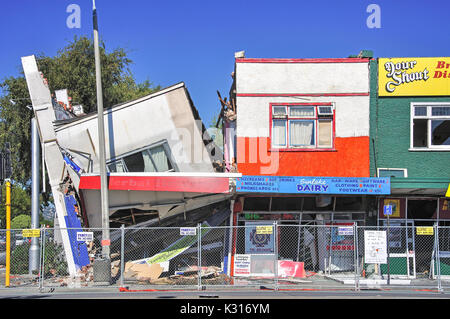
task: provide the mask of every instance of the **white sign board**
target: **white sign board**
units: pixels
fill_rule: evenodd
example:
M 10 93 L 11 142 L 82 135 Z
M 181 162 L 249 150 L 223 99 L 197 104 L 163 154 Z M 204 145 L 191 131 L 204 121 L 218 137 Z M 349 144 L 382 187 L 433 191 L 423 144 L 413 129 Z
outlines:
M 370 264 L 387 264 L 387 248 L 386 231 L 369 231 L 364 231 L 365 255 L 365 263 Z
M 94 240 L 94 236 L 93 232 L 77 232 L 77 241 L 81 241 L 83 242 L 88 241 L 92 241 Z
M 234 257 L 234 275 L 237 276 L 249 276 L 251 272 L 250 265 L 251 267 L 251 255 L 249 254 L 236 254 Z
M 184 236 L 189 235 L 196 235 L 196 229 L 198 228 L 194 227 L 183 227 L 185 228 L 180 228 L 180 235 Z
M 353 226 L 340 226 L 342 227 L 338 227 L 338 235 L 340 236 L 349 235 L 353 235 Z

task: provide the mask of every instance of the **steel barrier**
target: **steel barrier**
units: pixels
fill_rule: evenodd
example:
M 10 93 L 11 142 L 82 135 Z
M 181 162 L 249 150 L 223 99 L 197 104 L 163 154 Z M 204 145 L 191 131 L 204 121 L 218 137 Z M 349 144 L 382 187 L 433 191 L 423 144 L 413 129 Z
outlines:
M 359 226 L 355 224 L 323 225 L 288 225 L 270 221 L 254 225 L 209 227 L 200 224 L 192 227 L 110 228 L 111 243 L 108 264 L 112 271 L 105 276 L 111 278 L 107 284 L 97 278 L 105 278 L 100 266 L 102 229 L 78 229 L 42 228 L 38 233 L 40 249 L 38 270 L 29 271 L 29 258 L 30 238 L 21 230 L 10 230 L 11 242 L 10 277 L 9 288 L 22 287 L 46 288 L 67 287 L 71 288 L 114 287 L 131 289 L 168 290 L 239 288 L 285 290 L 339 290 L 388 289 L 448 291 L 450 287 L 450 227 L 377 226 Z M 5 288 L 6 271 L 5 264 L 7 230 L 0 230 L 0 287 Z M 71 258 L 67 258 L 61 233 L 67 232 L 72 252 Z M 71 275 L 69 262 L 75 270 Z

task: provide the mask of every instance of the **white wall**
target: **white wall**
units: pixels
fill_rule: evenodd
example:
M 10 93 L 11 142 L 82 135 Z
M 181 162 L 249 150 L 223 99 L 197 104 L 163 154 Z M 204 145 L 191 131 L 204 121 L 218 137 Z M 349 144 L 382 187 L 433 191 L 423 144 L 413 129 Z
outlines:
M 333 103 L 335 107 L 336 123 L 336 137 L 348 137 L 369 136 L 369 111 L 370 107 L 369 92 L 369 64 L 365 63 L 236 63 L 237 123 L 237 137 L 270 137 L 270 103 Z M 330 96 L 308 96 L 282 97 L 275 94 L 318 94 L 316 93 L 335 94 L 366 94 L 368 95 Z M 239 96 L 239 94 L 270 94 L 275 96 Z
M 192 171 L 209 172 L 213 171 L 210 158 L 207 154 L 199 132 L 194 128 L 196 124 L 190 110 L 190 105 L 184 90 L 184 85 L 177 85 L 163 92 L 131 102 L 106 110 L 104 119 L 105 131 L 106 156 L 108 160 L 164 140 L 168 142 L 174 160 L 180 171 Z M 56 132 L 59 145 L 67 149 L 91 154 L 94 161 L 93 169 L 87 171 L 87 160 L 73 152 L 72 153 L 87 172 L 98 172 L 98 141 L 97 116 L 93 115 L 66 125 L 57 129 Z M 179 119 L 178 109 L 184 110 L 182 125 Z M 203 156 L 198 156 L 194 159 L 194 154 L 202 153 Z M 175 100 L 178 105 L 171 105 Z M 191 126 L 191 132 L 186 128 Z
M 269 137 L 270 131 L 270 103 L 299 103 L 334 102 L 336 119 L 336 137 L 346 137 L 369 136 L 369 108 L 370 104 L 368 96 L 354 96 L 334 97 L 303 97 L 299 98 L 287 97 L 237 97 L 238 114 L 237 119 L 237 137 Z
M 365 63 L 236 63 L 236 71 L 237 79 L 236 84 L 237 92 L 242 93 L 364 93 L 369 91 L 369 66 L 367 62 Z

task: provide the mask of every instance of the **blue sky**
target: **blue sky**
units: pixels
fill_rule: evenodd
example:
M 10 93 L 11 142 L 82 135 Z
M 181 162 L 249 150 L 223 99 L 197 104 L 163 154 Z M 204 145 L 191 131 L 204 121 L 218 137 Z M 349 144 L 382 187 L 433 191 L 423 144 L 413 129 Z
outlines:
M 220 109 L 216 91 L 227 97 L 231 81 L 230 73 L 234 70 L 234 52 L 244 50 L 247 58 L 339 58 L 358 53 L 362 49 L 373 50 L 375 57 L 422 56 L 450 56 L 450 26 L 448 22 L 450 4 L 449 0 L 371 0 L 323 0 L 309 1 L 297 0 L 259 1 L 251 0 L 205 1 L 201 0 L 173 1 L 132 0 L 128 1 L 96 0 L 98 10 L 100 34 L 108 51 L 121 46 L 126 49 L 134 63 L 131 69 L 138 82 L 149 80 L 164 87 L 184 81 L 205 124 L 209 124 L 212 118 Z M 21 68 L 20 56 L 42 53 L 52 56 L 77 34 L 92 37 L 92 0 L 22 0 L 18 1 L 2 1 L 0 5 L 0 32 L 2 43 L 0 54 L 0 80 L 12 75 L 17 76 Z M 381 28 L 369 29 L 365 23 L 370 14 L 365 11 L 370 3 L 378 4 L 381 10 Z M 65 11 L 70 4 L 78 4 L 81 9 L 81 28 L 69 29 L 65 23 L 70 14 Z

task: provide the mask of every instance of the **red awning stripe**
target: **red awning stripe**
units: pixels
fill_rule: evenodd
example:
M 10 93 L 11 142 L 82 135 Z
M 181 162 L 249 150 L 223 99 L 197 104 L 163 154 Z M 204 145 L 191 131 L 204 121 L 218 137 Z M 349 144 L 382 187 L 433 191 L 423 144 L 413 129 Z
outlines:
M 227 177 L 178 176 L 109 176 L 109 190 L 125 190 L 148 191 L 163 191 L 184 192 L 207 193 L 229 193 L 229 178 Z M 100 189 L 100 176 L 81 176 L 79 189 Z

